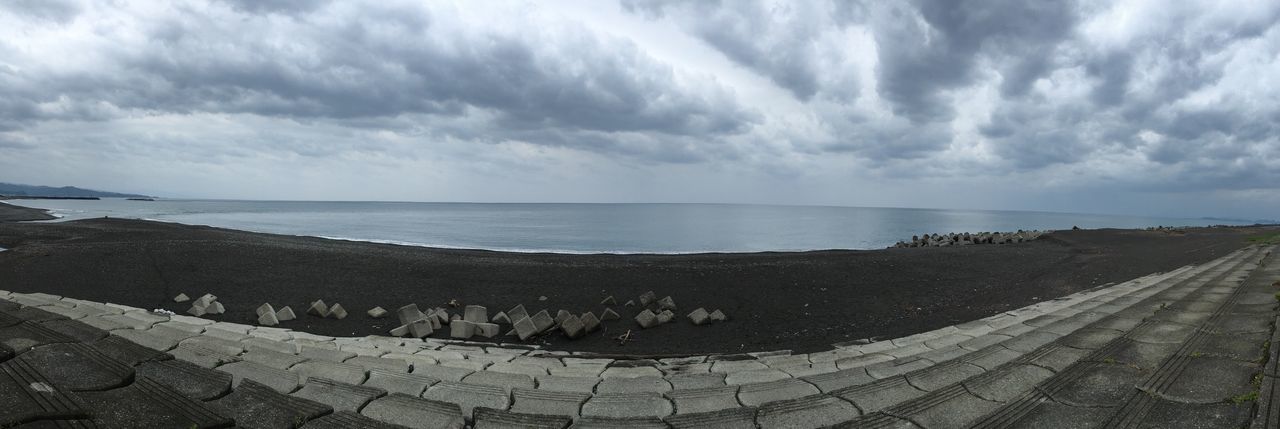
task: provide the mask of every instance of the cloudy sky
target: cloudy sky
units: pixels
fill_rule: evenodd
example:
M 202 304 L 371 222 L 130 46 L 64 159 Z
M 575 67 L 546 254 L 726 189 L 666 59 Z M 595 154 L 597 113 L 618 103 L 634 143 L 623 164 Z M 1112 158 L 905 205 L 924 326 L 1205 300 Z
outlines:
M 356 200 L 624 202 L 718 202 L 1040 210 L 1190 216 L 1280 217 L 1280 1 L 835 1 L 586 1 L 491 2 L 218 0 L 7 0 L 0 3 L 0 181 L 89 187 L 173 197 Z

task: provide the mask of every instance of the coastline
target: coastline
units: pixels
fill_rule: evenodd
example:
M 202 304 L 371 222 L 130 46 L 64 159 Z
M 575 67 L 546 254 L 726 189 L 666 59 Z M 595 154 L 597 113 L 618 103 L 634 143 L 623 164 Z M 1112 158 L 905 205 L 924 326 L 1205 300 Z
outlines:
M 901 336 L 983 317 L 1082 290 L 1207 261 L 1248 245 L 1246 238 L 1259 228 L 1193 228 L 1179 234 L 1132 230 L 1062 231 L 1031 242 L 1006 245 L 874 250 L 656 255 L 518 253 L 405 246 L 257 233 L 182 224 L 119 219 L 89 219 L 66 222 L 0 224 L 0 246 L 11 249 L 0 255 L 0 283 L 15 292 L 42 292 L 183 313 L 189 305 L 172 303 L 173 295 L 214 293 L 229 311 L 210 319 L 253 324 L 253 309 L 264 302 L 302 312 L 313 299 L 342 303 L 353 315 L 341 321 L 304 316 L 280 327 L 338 336 L 385 335 L 395 320 L 367 318 L 364 311 L 377 305 L 390 310 L 409 303 L 435 307 L 451 301 L 488 306 L 491 315 L 521 303 L 531 310 L 601 312 L 600 300 L 611 294 L 622 303 L 649 290 L 676 299 L 678 322 L 640 331 L 632 319 L 636 307 L 613 306 L 624 319 L 605 324 L 606 330 L 575 341 L 552 335 L 542 344 L 552 349 L 627 354 L 729 353 L 778 349 L 809 351 L 860 338 Z M 692 326 L 682 316 L 698 306 L 728 312 L 731 321 L 710 326 Z M 634 328 L 636 340 L 622 348 L 609 338 Z M 493 341 L 515 342 L 515 338 L 498 336 Z
M 7 222 L 36 221 L 57 219 L 57 217 L 50 214 L 48 210 L 18 206 L 10 204 L 0 200 L 0 223 Z

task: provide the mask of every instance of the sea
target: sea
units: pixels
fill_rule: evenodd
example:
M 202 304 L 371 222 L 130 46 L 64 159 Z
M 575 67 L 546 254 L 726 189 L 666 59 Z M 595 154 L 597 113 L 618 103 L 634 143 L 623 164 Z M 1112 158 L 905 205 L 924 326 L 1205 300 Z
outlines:
M 924 233 L 997 232 L 1083 228 L 1132 228 L 1254 223 L 1243 221 L 1020 211 L 715 204 L 442 203 L 417 202 L 248 201 L 159 199 L 155 201 L 103 199 L 99 200 L 12 200 L 8 203 L 51 210 L 62 221 L 101 217 L 128 218 L 213 226 L 258 232 L 429 247 L 480 249 L 521 252 L 590 253 L 648 253 L 671 254 L 722 252 L 798 251 L 834 249 L 879 249 Z

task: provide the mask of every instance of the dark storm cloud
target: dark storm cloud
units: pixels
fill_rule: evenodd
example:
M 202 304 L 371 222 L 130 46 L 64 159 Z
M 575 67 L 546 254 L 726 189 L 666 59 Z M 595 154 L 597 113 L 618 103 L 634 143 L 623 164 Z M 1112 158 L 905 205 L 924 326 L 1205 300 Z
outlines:
M 880 61 L 879 78 L 882 96 L 894 103 L 896 113 L 918 122 L 950 120 L 953 114 L 950 103 L 942 97 L 944 91 L 973 84 L 975 64 L 983 57 L 990 58 L 1002 65 L 1002 90 L 1007 95 L 1021 95 L 1031 83 L 1049 69 L 1048 60 L 1056 45 L 1069 34 L 1075 21 L 1072 1 L 1051 2 L 922 0 L 914 3 L 916 10 L 904 6 L 893 8 L 876 22 Z
M 761 118 L 738 102 L 730 90 L 703 78 L 678 77 L 672 68 L 649 57 L 629 41 L 598 37 L 577 26 L 508 32 L 461 31 L 454 25 L 435 25 L 457 17 L 413 6 L 375 6 L 320 10 L 319 4 L 230 2 L 230 9 L 201 13 L 189 9 L 179 15 L 146 23 L 140 29 L 147 37 L 143 45 L 123 45 L 103 53 L 107 65 L 70 75 L 48 76 L 22 70 L 6 78 L 14 81 L 0 105 L 9 129 L 27 119 L 102 119 L 93 106 L 102 103 L 126 109 L 180 113 L 243 113 L 280 117 L 337 119 L 392 118 L 410 113 L 447 118 L 478 114 L 492 118 L 471 133 L 495 136 L 538 135 L 517 130 L 551 128 L 561 132 L 640 132 L 710 138 L 741 133 Z M 73 106 L 54 113 L 36 108 L 62 98 Z M 304 13 L 286 22 L 259 13 Z M 583 139 L 582 147 L 591 149 L 591 139 Z

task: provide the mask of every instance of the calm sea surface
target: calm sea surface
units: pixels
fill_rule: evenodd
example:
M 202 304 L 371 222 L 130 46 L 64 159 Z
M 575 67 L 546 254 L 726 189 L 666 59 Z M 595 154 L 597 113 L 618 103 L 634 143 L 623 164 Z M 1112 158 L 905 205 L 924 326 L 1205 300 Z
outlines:
M 1234 223 L 1229 221 L 1035 212 L 833 207 L 700 204 L 511 204 L 361 202 L 296 202 L 193 200 L 130 201 L 121 199 L 92 200 L 15 200 L 13 204 L 50 209 L 65 220 L 107 216 L 207 225 L 261 232 L 440 247 L 485 249 L 530 252 L 606 253 L 668 253 L 790 251 L 825 249 L 881 249 L 915 234 L 938 233 L 1110 227 L 1131 228 L 1165 225 L 1185 226 Z

